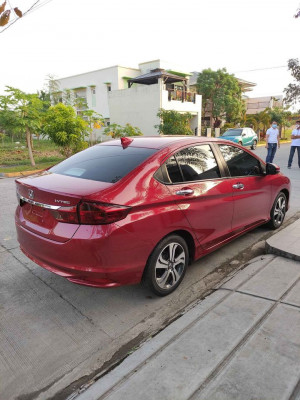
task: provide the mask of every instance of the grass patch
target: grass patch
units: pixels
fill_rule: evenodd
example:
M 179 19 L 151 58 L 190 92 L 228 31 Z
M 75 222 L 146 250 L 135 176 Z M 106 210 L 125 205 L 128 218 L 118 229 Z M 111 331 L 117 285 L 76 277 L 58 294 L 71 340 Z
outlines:
M 56 164 L 57 163 L 50 162 L 47 162 L 43 163 L 36 163 L 36 166 L 34 167 L 29 164 L 30 165 L 21 165 L 10 167 L 0 168 L 0 173 L 20 172 L 26 171 L 30 171 L 41 170 L 46 169 Z
M 41 140 L 33 139 L 33 156 L 36 164 L 35 168 L 31 166 L 29 159 L 28 151 L 25 141 L 14 142 L 6 141 L 0 144 L 0 172 L 14 172 L 46 168 L 59 162 L 66 158 L 59 152 L 59 148 L 49 140 Z

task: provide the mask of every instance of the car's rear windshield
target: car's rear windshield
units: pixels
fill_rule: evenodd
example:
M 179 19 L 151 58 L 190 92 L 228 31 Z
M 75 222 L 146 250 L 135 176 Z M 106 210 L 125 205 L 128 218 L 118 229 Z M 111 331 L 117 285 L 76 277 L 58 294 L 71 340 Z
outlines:
M 92 147 L 74 155 L 50 169 L 49 171 L 54 173 L 86 179 L 105 182 L 114 183 L 121 179 L 150 156 L 158 150 L 145 148 L 128 147 L 124 149 L 120 146 L 111 145 L 96 145 Z
M 222 136 L 240 136 L 242 133 L 242 129 L 230 129 L 226 131 Z

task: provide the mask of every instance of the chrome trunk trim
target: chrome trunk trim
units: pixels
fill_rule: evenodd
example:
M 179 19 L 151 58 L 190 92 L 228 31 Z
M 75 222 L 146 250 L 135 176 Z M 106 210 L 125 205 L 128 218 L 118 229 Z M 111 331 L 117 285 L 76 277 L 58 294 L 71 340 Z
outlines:
M 30 204 L 38 206 L 44 208 L 53 210 L 57 210 L 61 208 L 61 206 L 58 206 L 50 205 L 38 202 L 35 201 L 24 197 L 18 193 L 17 195 L 19 199 Z

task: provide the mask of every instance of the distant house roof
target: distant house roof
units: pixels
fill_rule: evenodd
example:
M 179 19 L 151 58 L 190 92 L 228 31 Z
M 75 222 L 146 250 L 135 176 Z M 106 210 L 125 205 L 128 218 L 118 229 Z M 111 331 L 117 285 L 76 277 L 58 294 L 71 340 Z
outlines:
M 252 90 L 252 88 L 256 86 L 256 84 L 252 82 L 247 81 L 239 78 L 236 79 L 238 80 L 243 92 L 247 92 Z
M 248 92 L 252 90 L 256 85 L 256 83 L 250 82 L 236 77 L 241 87 L 243 92 Z M 199 74 L 200 73 L 195 71 L 191 73 L 193 74 L 192 75 L 189 81 L 190 86 L 193 86 L 197 84 L 197 79 Z
M 187 81 L 187 78 L 170 73 L 163 69 L 158 68 L 153 70 L 152 70 L 148 73 L 138 76 L 129 80 L 128 79 L 129 87 L 134 83 L 149 85 L 158 83 L 158 79 L 163 79 L 164 82 L 172 83 L 177 82 Z

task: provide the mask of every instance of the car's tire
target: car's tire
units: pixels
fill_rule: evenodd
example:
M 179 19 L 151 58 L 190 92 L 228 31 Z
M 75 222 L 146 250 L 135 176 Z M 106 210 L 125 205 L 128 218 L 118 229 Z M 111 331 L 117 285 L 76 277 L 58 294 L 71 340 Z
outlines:
M 141 281 L 142 285 L 150 289 L 154 293 L 159 296 L 165 296 L 173 292 L 183 280 L 189 260 L 189 252 L 187 244 L 181 236 L 173 234 L 167 237 L 157 244 L 149 258 Z
M 277 196 L 273 204 L 270 214 L 271 218 L 269 222 L 268 223 L 268 227 L 269 227 L 274 230 L 279 228 L 282 224 L 287 210 L 287 200 L 286 195 L 282 192 L 280 192 Z
M 253 150 L 255 150 L 257 146 L 257 142 L 258 141 L 254 140 L 252 145 L 251 148 Z

